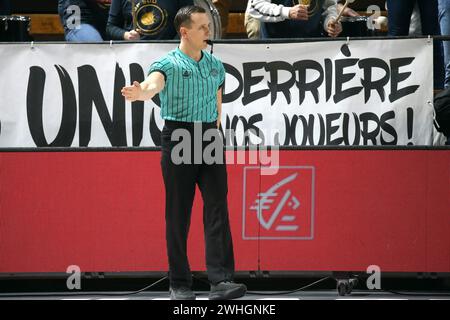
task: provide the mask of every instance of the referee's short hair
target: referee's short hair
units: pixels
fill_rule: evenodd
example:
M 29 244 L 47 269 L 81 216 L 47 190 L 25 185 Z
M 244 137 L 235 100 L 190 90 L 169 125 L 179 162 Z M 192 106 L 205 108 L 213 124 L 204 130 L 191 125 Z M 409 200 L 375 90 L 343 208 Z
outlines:
M 186 6 L 179 9 L 174 19 L 174 23 L 175 29 L 180 37 L 180 28 L 183 27 L 190 27 L 192 21 L 191 19 L 191 15 L 195 13 L 206 13 L 205 9 L 201 7 L 193 5 L 189 6 Z

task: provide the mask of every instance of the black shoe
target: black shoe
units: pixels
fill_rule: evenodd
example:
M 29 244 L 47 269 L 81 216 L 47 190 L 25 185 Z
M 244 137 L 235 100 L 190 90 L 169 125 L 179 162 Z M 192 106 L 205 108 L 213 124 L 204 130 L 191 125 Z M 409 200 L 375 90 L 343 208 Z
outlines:
M 170 299 L 173 300 L 195 300 L 196 298 L 195 294 L 193 292 L 190 288 L 186 287 L 184 287 L 172 288 L 171 286 L 170 291 Z
M 229 281 L 224 281 L 215 285 L 211 285 L 211 290 L 209 296 L 209 300 L 222 300 L 235 299 L 244 296 L 247 290 L 246 286 L 243 284 L 239 284 Z

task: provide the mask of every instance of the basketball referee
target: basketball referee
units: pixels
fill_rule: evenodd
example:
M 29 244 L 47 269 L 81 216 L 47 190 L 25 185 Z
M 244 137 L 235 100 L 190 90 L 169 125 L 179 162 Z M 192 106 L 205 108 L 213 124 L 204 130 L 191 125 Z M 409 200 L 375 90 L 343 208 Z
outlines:
M 203 199 L 203 217 L 205 240 L 207 274 L 212 287 L 208 299 L 233 299 L 245 295 L 246 285 L 233 283 L 234 271 L 234 255 L 228 215 L 227 196 L 227 175 L 225 163 L 221 161 L 209 164 L 204 161 L 192 161 L 200 151 L 202 156 L 206 145 L 204 141 L 194 141 L 204 135 L 193 134 L 200 123 L 202 133 L 212 129 L 219 132 L 221 114 L 222 88 L 225 78 L 225 71 L 222 63 L 217 58 L 203 50 L 207 47 L 207 41 L 209 37 L 209 20 L 204 9 L 197 6 L 188 6 L 182 8 L 177 12 L 174 23 L 181 40 L 179 47 L 152 64 L 147 79 L 141 83 L 135 81 L 132 86 L 122 88 L 122 94 L 128 101 L 147 100 L 159 93 L 161 104 L 161 116 L 165 121 L 161 139 L 162 149 L 161 164 L 165 187 L 166 203 L 165 209 L 167 250 L 169 265 L 170 299 L 196 299 L 192 289 L 192 277 L 187 255 L 187 240 L 196 185 L 198 185 Z M 189 133 L 190 139 L 189 161 L 180 163 L 172 158 L 172 150 L 179 142 L 172 138 L 175 130 L 183 130 Z M 201 149 L 193 146 L 200 143 Z M 221 151 L 223 160 L 223 144 Z

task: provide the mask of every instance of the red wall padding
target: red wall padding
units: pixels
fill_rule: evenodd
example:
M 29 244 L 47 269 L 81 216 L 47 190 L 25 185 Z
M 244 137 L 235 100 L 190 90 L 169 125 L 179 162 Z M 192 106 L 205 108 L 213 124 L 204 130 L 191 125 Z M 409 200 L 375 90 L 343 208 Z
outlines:
M 280 169 L 277 175 L 261 175 L 256 165 L 228 165 L 230 219 L 234 242 L 237 271 L 259 270 L 278 271 L 363 271 L 370 265 L 377 265 L 385 272 L 450 272 L 450 150 L 287 150 L 280 152 Z M 83 272 L 167 271 L 164 217 L 164 191 L 158 151 L 106 151 L 76 152 L 0 152 L 0 273 L 38 272 L 65 272 L 69 265 L 78 265 Z M 205 270 L 201 200 L 197 189 L 189 241 L 189 255 L 192 270 Z M 250 210 L 259 193 L 266 192 L 275 184 L 292 175 L 296 177 L 294 181 L 279 188 L 271 207 L 262 214 L 266 224 L 284 195 L 291 195 L 268 229 L 259 224 L 255 211 Z M 294 231 L 277 231 L 276 226 L 291 224 L 299 228 Z M 300 203 L 296 210 L 294 198 Z

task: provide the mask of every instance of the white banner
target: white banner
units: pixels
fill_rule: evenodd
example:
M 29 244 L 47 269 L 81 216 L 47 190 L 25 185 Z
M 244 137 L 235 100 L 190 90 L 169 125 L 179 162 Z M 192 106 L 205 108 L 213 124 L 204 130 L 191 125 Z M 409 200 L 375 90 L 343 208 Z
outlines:
M 433 46 L 424 39 L 403 40 L 380 40 L 343 42 L 338 41 L 305 43 L 253 44 L 215 44 L 213 53 L 223 61 L 227 72 L 223 107 L 222 126 L 236 134 L 236 139 L 230 139 L 233 144 L 242 145 L 252 143 L 295 145 L 432 145 L 432 119 L 433 109 L 429 103 L 433 97 Z M 142 82 L 151 63 L 178 45 L 174 43 L 102 44 L 36 44 L 32 47 L 28 44 L 0 44 L 0 147 L 69 147 L 152 146 L 159 145 L 159 134 L 163 124 L 157 99 L 145 102 L 125 103 L 119 89 L 135 80 Z

